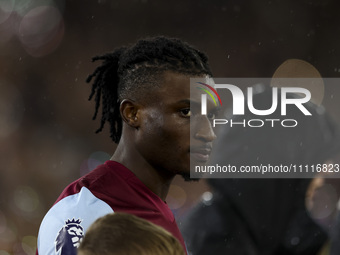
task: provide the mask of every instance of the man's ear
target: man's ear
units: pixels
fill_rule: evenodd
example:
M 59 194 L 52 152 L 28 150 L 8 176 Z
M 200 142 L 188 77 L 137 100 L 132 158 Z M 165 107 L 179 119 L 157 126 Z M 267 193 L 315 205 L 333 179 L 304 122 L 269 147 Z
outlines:
M 120 113 L 123 120 L 126 123 L 130 126 L 134 128 L 138 128 L 140 123 L 139 115 L 140 105 L 129 99 L 125 99 L 121 102 L 120 107 Z

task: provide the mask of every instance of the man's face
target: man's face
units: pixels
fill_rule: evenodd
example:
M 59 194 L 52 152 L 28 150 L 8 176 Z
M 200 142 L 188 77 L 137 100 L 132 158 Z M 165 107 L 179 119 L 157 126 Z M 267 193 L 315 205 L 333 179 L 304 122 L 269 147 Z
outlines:
M 180 174 L 188 178 L 190 171 L 190 159 L 194 163 L 203 164 L 208 161 L 212 146 L 212 142 L 216 137 L 212 128 L 211 122 L 214 112 L 218 110 L 213 103 L 208 100 L 207 109 L 208 115 L 201 115 L 201 91 L 197 89 L 197 94 L 190 93 L 190 77 L 185 75 L 171 72 L 165 72 L 160 88 L 152 90 L 149 94 L 147 101 L 140 110 L 141 112 L 141 123 L 137 133 L 136 140 L 137 150 L 155 169 L 172 174 Z M 192 126 L 190 133 L 190 122 Z

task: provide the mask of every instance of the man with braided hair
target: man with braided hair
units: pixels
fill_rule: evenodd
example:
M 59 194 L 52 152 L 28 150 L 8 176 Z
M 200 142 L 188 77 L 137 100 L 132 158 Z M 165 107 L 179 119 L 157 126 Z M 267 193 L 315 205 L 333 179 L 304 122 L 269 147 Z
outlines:
M 174 235 L 185 248 L 184 242 L 173 215 L 165 201 L 171 182 L 177 173 L 189 180 L 190 160 L 204 164 L 209 157 L 215 135 L 212 129 L 211 119 L 217 107 L 208 100 L 208 115 L 201 115 L 199 110 L 200 94 L 190 95 L 190 77 L 209 79 L 212 75 L 205 55 L 188 44 L 178 39 L 163 37 L 155 37 L 137 41 L 135 45 L 120 48 L 106 55 L 95 57 L 93 61 L 101 60 L 102 64 L 89 77 L 87 82 L 93 82 L 90 98 L 95 100 L 95 109 L 94 120 L 102 107 L 100 128 L 96 131 L 101 132 L 106 122 L 110 127 L 111 138 L 117 144 L 117 148 L 111 159 L 81 178 L 70 184 L 62 193 L 41 223 L 38 239 L 38 253 L 43 254 L 76 254 L 76 249 L 88 227 L 98 218 L 109 213 L 118 212 L 133 214 L 161 226 Z M 190 122 L 192 127 L 190 133 Z

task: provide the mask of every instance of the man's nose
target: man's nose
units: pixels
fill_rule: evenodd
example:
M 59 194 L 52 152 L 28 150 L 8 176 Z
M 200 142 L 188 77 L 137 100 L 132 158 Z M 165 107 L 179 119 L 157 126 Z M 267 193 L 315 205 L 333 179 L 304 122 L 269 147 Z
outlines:
M 205 141 L 206 142 L 211 142 L 216 139 L 216 136 L 214 131 L 212 127 L 212 125 L 210 121 L 206 116 L 202 116 L 202 118 L 198 121 L 197 126 L 195 129 L 196 130 L 194 136 L 194 138 Z

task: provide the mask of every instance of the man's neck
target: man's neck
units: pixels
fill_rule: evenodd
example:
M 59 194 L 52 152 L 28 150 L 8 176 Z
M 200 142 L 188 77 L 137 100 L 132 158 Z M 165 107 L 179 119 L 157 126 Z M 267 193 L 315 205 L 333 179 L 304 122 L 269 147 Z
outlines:
M 134 149 L 129 148 L 129 146 L 121 140 L 117 147 L 116 151 L 111 158 L 111 160 L 118 162 L 122 164 L 135 174 L 137 178 L 141 180 L 147 187 L 164 201 L 168 193 L 170 185 L 175 175 L 164 170 L 164 171 L 156 169 L 153 167 Z

